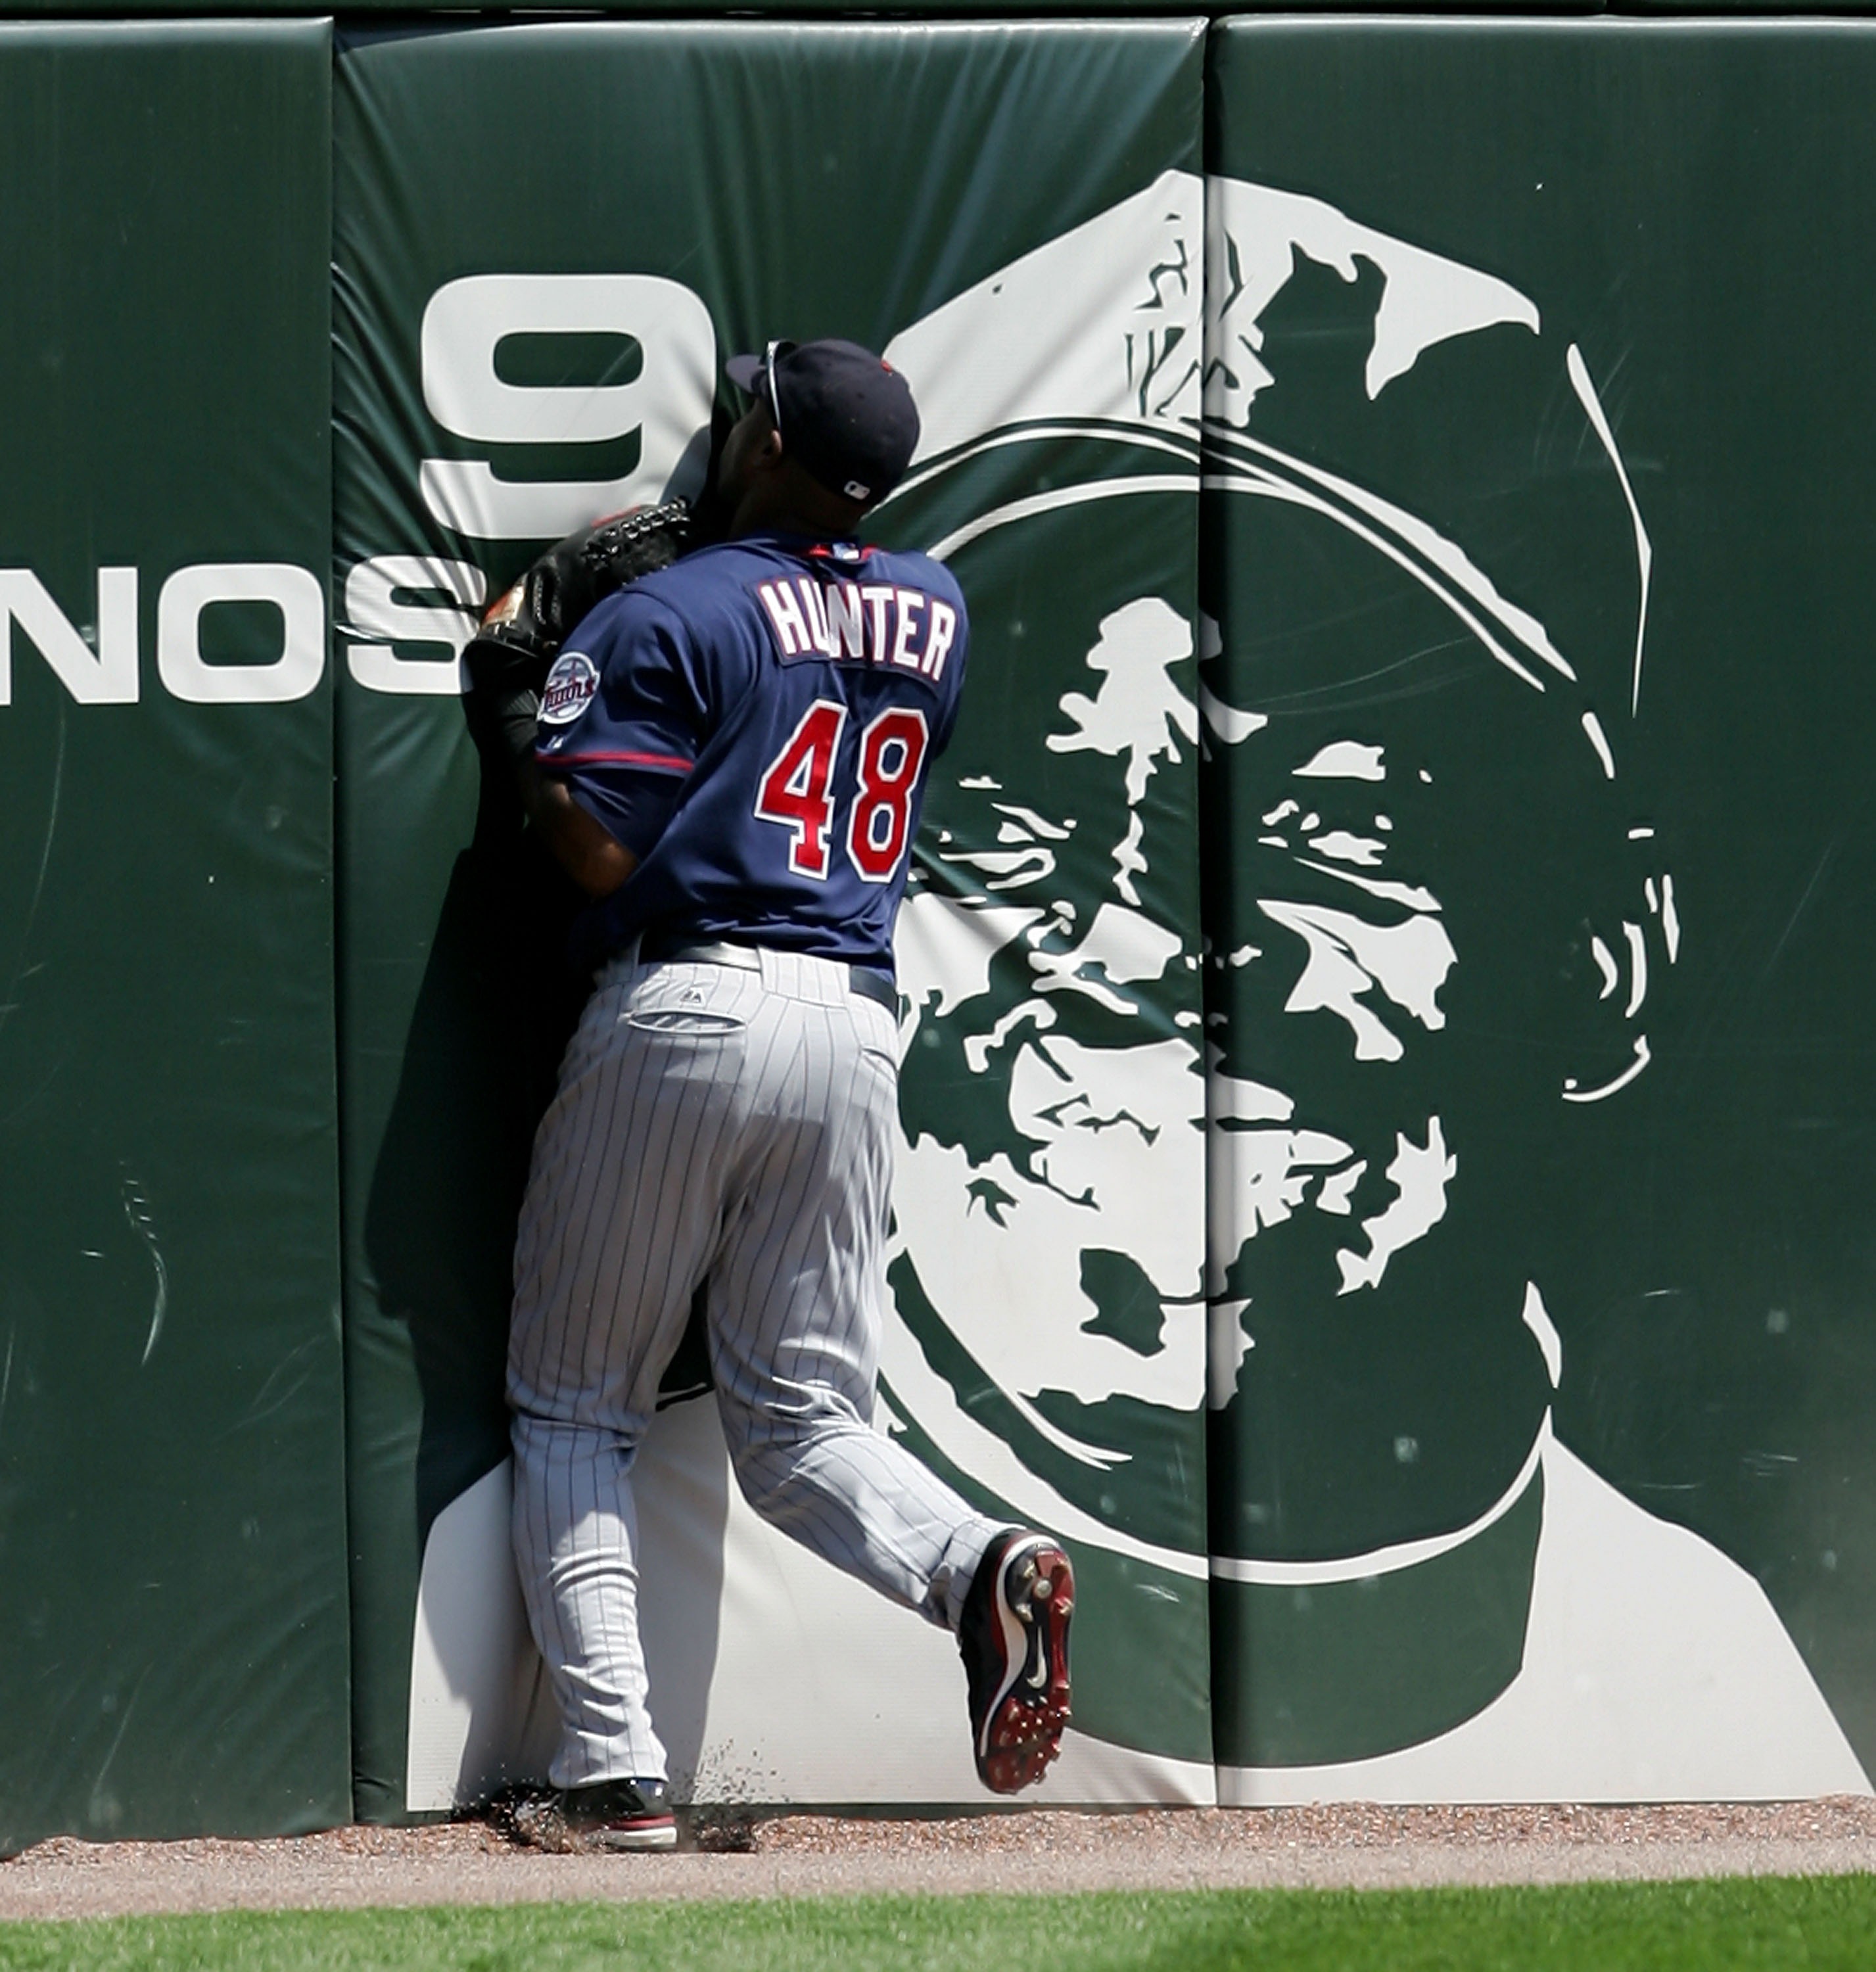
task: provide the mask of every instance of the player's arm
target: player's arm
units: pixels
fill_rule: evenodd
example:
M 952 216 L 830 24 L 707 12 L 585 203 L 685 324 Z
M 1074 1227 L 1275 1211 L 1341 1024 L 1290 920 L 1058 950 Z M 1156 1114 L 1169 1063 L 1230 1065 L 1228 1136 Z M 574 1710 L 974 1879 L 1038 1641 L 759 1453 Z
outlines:
M 595 900 L 609 896 L 631 877 L 668 823 L 695 752 L 690 694 L 681 661 L 681 625 L 642 592 L 628 587 L 602 602 L 580 627 L 581 648 L 563 650 L 542 678 L 535 677 L 501 641 L 481 637 L 469 647 L 470 669 L 484 722 L 497 724 L 530 824 L 576 884 Z
M 595 899 L 616 892 L 651 853 L 671 819 L 698 748 L 684 625 L 670 610 L 643 590 L 628 589 L 607 600 L 581 628 L 582 648 L 563 651 L 546 681 L 522 789 L 530 822 L 576 882 Z
M 638 867 L 639 856 L 621 842 L 578 801 L 564 780 L 543 772 L 530 755 L 517 759 L 517 771 L 524 807 L 530 823 L 562 867 L 587 895 L 596 900 L 606 897 L 621 886 Z
M 690 511 L 681 500 L 654 508 L 635 508 L 572 534 L 544 554 L 489 611 L 465 654 L 471 681 L 471 724 L 479 746 L 506 753 L 514 763 L 524 808 L 530 821 L 576 882 L 595 899 L 608 895 L 628 878 L 641 859 L 559 780 L 540 771 L 534 758 L 537 720 L 546 679 L 568 636 L 599 603 L 649 573 L 669 566 L 690 543 Z
M 511 762 L 524 812 L 553 854 L 581 888 L 595 899 L 611 894 L 632 873 L 638 860 L 595 816 L 576 802 L 565 782 L 541 770 L 534 757 L 542 680 L 530 656 L 506 646 L 481 640 L 471 648 L 476 707 Z

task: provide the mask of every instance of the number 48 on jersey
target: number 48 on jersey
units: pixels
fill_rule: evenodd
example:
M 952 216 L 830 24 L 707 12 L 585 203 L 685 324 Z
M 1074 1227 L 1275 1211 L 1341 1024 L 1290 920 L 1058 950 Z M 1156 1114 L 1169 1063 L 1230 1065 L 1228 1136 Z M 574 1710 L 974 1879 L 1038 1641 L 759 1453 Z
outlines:
M 836 701 L 817 698 L 803 716 L 789 739 L 761 778 L 754 812 L 758 818 L 789 829 L 788 866 L 794 873 L 823 883 L 829 877 L 831 841 L 839 828 L 837 811 L 846 800 L 845 851 L 854 870 L 866 882 L 883 884 L 895 877 L 907 851 L 912 809 L 927 752 L 929 731 L 922 711 L 895 707 L 880 712 L 862 730 L 858 751 L 856 787 L 845 790 L 834 785 L 840 746 L 849 709 Z

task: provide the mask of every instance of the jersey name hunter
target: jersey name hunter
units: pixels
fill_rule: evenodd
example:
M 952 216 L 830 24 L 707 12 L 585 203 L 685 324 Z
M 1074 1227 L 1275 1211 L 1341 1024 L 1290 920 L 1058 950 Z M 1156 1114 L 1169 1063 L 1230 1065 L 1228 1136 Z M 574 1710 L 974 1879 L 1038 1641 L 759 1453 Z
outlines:
M 939 681 L 958 630 L 958 613 L 951 605 L 918 589 L 850 579 L 825 583 L 806 575 L 762 581 L 755 588 L 782 660 L 812 658 L 872 665 L 889 664 Z

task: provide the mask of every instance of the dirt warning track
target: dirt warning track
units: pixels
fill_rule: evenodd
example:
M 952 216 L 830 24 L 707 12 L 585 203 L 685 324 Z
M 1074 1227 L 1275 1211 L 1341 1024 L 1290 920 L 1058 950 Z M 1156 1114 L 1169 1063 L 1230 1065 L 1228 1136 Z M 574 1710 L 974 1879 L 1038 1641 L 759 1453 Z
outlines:
M 243 1908 L 323 1908 L 591 1899 L 746 1898 L 904 1892 L 1058 1894 L 1095 1890 L 1288 1887 L 1388 1888 L 1745 1875 L 1876 1872 L 1876 1800 L 1838 1797 L 1797 1804 L 1631 1807 L 1329 1807 L 1269 1810 L 1165 1810 L 1084 1814 L 1056 1810 L 905 1820 L 804 1814 L 758 1817 L 720 1810 L 694 1819 L 681 1852 L 667 1856 L 551 1855 L 515 1849 L 480 1822 L 409 1829 L 350 1827 L 294 1839 L 93 1844 L 61 1837 L 0 1864 L 0 1919 L 94 1917 Z

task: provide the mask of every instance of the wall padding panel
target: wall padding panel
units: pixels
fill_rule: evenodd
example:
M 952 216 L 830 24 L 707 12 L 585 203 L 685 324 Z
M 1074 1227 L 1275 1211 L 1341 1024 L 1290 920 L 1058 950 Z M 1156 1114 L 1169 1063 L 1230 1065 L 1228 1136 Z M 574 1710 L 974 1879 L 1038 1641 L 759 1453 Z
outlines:
M 97 1837 L 303 1830 L 349 1819 L 347 1660 L 338 1275 L 326 587 L 330 563 L 329 34 L 323 23 L 161 28 L 0 28 L 0 236 L 10 276 L 0 322 L 0 766 L 7 791 L 0 842 L 0 1598 L 7 1610 L 0 1678 L 0 1850 L 60 1830 Z
M 1215 1699 L 1223 1798 L 1683 1798 L 1864 1791 L 1876 1740 L 1871 1247 L 1861 1229 L 1876 1164 L 1876 1061 L 1869 1040 L 1871 687 L 1862 541 L 1871 506 L 1869 266 L 1855 251 L 1873 163 L 1876 37 L 1852 24 L 1284 22 L 1225 23 L 1212 44 L 1205 608 L 1215 621 L 1206 844 L 1212 1077 Z
M 1059 1530 L 1082 1573 L 1075 1739 L 1049 1788 L 1058 1799 L 1209 1798 L 1212 1781 L 1205 1549 L 1202 1193 L 1194 649 L 1200 279 L 1200 23 L 1085 26 L 529 25 L 359 35 L 341 44 L 337 122 L 337 572 L 347 623 L 340 726 L 357 1798 L 369 1815 L 436 1810 L 541 1761 L 540 1703 L 506 1552 L 501 1371 L 510 1240 L 530 1124 L 552 1070 L 560 932 L 499 788 L 483 788 L 457 697 L 455 658 L 478 600 L 507 583 L 546 537 L 627 502 L 698 483 L 723 359 L 775 335 L 844 335 L 887 350 L 918 391 L 925 428 L 912 479 L 876 518 L 879 537 L 947 555 L 971 599 L 977 636 L 964 722 L 931 798 L 900 937 L 905 1118 L 880 1419 L 995 1510 Z M 684 1791 L 706 1799 L 974 1799 L 954 1647 L 771 1536 L 732 1497 L 710 1406 L 666 1411 L 640 1464 L 653 1704 Z

